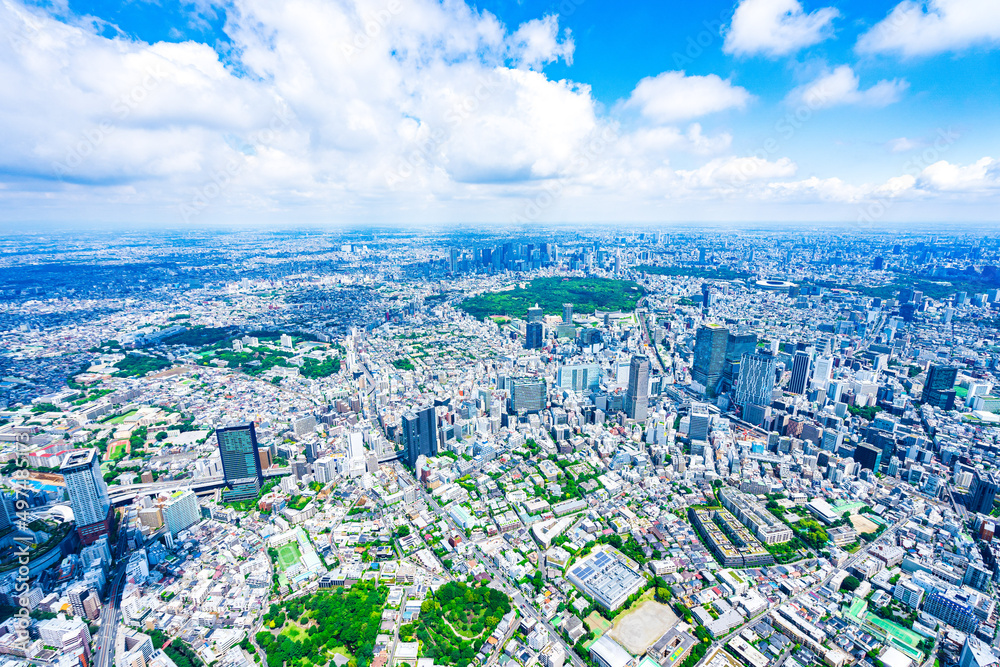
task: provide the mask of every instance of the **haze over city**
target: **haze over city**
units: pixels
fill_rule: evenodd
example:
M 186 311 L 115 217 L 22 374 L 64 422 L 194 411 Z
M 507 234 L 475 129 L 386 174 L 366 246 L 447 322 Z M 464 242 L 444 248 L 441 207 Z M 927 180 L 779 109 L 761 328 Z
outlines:
M 861 221 L 878 227 L 920 221 L 950 224 L 996 221 L 1000 12 L 994 1 L 946 0 L 923 3 L 801 3 L 796 0 L 618 5 L 590 0 L 539 3 L 377 0 L 337 3 L 324 0 L 156 3 L 36 2 L 8 1 L 0 9 L 0 75 L 8 92 L 0 103 L 0 175 L 4 222 L 125 222 L 142 226 L 256 222 L 272 223 L 615 222 Z
M 149 1 L 2 0 L 0 13 L 0 399 L 0 667 L 1000 667 L 1000 268 L 998 136 L 1000 1 L 937 0 L 876 3 L 787 0 L 635 3 L 426 0 Z

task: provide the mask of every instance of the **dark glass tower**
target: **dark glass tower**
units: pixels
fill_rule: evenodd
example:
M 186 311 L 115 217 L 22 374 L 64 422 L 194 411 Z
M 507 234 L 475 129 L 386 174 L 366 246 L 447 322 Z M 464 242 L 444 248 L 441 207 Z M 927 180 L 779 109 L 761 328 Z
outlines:
M 223 498 L 226 502 L 256 498 L 264 481 L 258 454 L 258 445 L 254 426 L 252 422 L 247 424 L 218 429 L 216 433 L 226 486 L 223 492 Z
M 710 397 L 715 396 L 725 363 L 729 331 L 726 327 L 716 324 L 709 324 L 701 327 L 697 332 L 694 353 L 694 360 L 691 372 L 692 379 L 705 387 L 705 394 Z
M 411 467 L 415 466 L 416 461 L 419 456 L 436 456 L 438 452 L 438 445 L 435 410 L 433 406 L 427 406 L 415 412 L 408 412 L 402 416 L 402 429 L 405 460 Z

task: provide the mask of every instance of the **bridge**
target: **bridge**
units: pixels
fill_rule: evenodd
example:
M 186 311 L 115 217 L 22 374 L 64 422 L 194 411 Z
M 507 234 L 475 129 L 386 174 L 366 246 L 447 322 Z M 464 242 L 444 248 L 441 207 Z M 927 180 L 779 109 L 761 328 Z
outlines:
M 112 504 L 117 507 L 128 505 L 140 497 L 147 496 L 154 497 L 162 493 L 168 493 L 178 490 L 193 490 L 196 495 L 206 495 L 225 486 L 224 476 L 214 476 L 205 478 L 173 480 L 165 482 L 144 483 L 121 486 L 109 487 L 109 494 Z M 291 473 L 291 467 L 274 467 L 263 472 L 265 479 L 283 476 Z

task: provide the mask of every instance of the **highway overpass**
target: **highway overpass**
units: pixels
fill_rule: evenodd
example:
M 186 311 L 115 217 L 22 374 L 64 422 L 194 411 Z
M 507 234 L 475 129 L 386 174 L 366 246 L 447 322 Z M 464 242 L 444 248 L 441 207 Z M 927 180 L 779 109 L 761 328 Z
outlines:
M 117 507 L 131 504 L 135 500 L 140 497 L 147 496 L 153 497 L 163 493 L 169 493 L 174 491 L 191 489 L 198 495 L 205 495 L 225 486 L 225 479 L 219 476 L 202 478 L 192 478 L 162 482 L 146 483 L 109 487 L 109 494 L 113 505 Z M 264 478 L 270 478 L 284 476 L 291 473 L 291 467 L 281 467 L 264 470 Z

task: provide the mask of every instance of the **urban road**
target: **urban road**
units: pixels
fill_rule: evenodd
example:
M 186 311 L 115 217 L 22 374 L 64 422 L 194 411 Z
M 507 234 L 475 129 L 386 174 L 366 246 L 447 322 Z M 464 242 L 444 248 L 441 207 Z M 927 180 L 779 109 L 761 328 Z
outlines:
M 836 569 L 819 583 L 792 596 L 785 603 L 793 602 L 804 596 L 811 594 L 827 585 L 839 570 L 845 570 L 861 558 L 867 555 L 870 548 L 884 540 L 894 535 L 897 530 L 910 519 L 911 514 L 907 514 L 885 531 L 870 544 L 859 550 L 847 559 L 844 564 Z M 725 642 L 726 638 L 730 638 L 737 635 L 758 622 L 762 618 L 770 613 L 773 609 L 769 609 L 752 618 L 732 632 L 727 634 L 725 638 L 716 639 L 696 667 L 704 665 Z
M 120 606 L 128 557 L 125 539 L 120 537 L 116 542 L 113 556 L 115 564 L 108 598 L 102 609 L 100 626 L 97 642 L 98 647 L 95 662 L 95 667 L 110 667 L 114 665 L 116 637 L 117 630 L 120 626 L 121 617 Z

